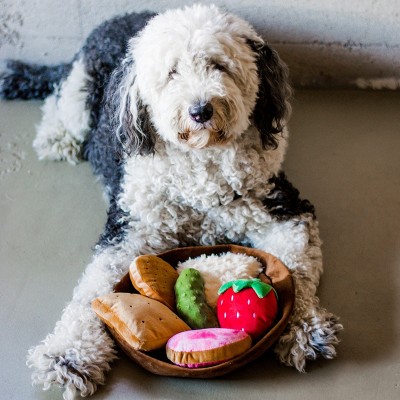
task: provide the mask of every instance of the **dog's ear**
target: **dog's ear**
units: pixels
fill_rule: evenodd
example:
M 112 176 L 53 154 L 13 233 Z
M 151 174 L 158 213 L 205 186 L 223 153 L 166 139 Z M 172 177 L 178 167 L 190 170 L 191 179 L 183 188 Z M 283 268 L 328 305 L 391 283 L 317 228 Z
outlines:
M 136 79 L 135 66 L 132 58 L 129 57 L 124 60 L 119 68 L 112 75 L 109 85 L 112 91 L 111 98 L 111 107 L 114 115 L 110 117 L 114 120 L 114 128 L 119 149 L 124 156 L 137 155 L 146 155 L 154 153 L 155 141 L 155 133 L 146 106 L 142 103 L 137 86 Z
M 264 43 L 249 41 L 249 45 L 256 54 L 257 58 L 257 65 L 259 80 L 258 98 L 253 113 L 253 123 L 260 133 L 262 144 L 264 148 L 276 148 L 278 143 L 276 137 L 283 129 L 290 114 L 290 105 L 289 101 L 292 92 L 289 83 L 288 74 L 288 70 L 286 66 L 279 57 L 276 51 L 272 49 Z

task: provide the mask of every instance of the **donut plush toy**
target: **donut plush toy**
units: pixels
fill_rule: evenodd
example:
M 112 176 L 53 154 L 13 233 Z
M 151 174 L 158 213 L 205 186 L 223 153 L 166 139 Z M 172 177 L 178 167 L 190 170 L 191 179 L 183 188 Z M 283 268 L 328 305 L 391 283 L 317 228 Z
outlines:
M 228 328 L 241 330 L 249 334 L 253 340 L 257 339 L 262 335 L 273 325 L 278 313 L 278 308 L 277 295 L 272 286 L 257 279 L 239 279 L 241 280 L 232 281 L 222 285 L 218 292 L 219 296 L 217 304 L 217 314 L 219 322 L 221 328 Z
M 217 328 L 206 328 L 208 329 L 191 330 L 177 334 L 169 339 L 166 346 L 166 351 L 168 359 L 179 366 L 190 368 L 195 368 L 206 367 L 219 364 L 232 359 L 248 350 L 251 346 L 252 342 L 251 337 L 246 333 L 240 330 Z

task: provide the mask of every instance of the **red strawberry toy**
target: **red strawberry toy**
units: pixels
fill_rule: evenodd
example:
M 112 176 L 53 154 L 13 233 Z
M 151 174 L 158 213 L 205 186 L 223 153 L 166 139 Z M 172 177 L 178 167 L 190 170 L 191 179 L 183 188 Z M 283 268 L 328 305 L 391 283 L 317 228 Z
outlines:
M 219 296 L 217 304 L 217 314 L 219 322 L 221 328 L 228 328 L 242 330 L 249 334 L 253 339 L 257 339 L 271 327 L 275 320 L 278 312 L 277 294 L 271 286 L 257 279 L 239 279 L 241 280 L 232 281 L 222 285 L 218 292 Z

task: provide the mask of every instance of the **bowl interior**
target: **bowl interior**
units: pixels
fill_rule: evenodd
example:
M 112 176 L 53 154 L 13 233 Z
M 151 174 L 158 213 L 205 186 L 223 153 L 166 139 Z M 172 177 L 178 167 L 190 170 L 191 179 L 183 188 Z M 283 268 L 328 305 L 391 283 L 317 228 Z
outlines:
M 290 273 L 286 266 L 278 259 L 270 254 L 257 249 L 233 245 L 220 245 L 214 246 L 184 247 L 170 250 L 157 255 L 176 269 L 178 263 L 201 255 L 222 254 L 228 252 L 245 254 L 257 258 L 263 266 L 263 271 L 260 275 L 260 279 L 268 283 L 272 284 L 278 295 L 279 314 L 276 323 L 261 339 L 254 343 L 252 347 L 244 353 L 229 361 L 210 367 L 191 369 L 178 366 L 169 362 L 165 355 L 165 350 L 146 353 L 132 348 L 117 331 L 110 329 L 111 333 L 119 345 L 130 358 L 149 371 L 159 375 L 194 378 L 210 378 L 226 374 L 259 357 L 279 338 L 286 326 L 294 305 L 294 284 Z M 136 293 L 127 273 L 114 288 L 114 292 L 121 292 Z

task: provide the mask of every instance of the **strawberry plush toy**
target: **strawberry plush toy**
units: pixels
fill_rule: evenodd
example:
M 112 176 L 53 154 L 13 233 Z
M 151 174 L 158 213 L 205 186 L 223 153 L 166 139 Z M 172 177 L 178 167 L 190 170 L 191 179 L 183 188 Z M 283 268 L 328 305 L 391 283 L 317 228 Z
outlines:
M 244 331 L 250 335 L 253 340 L 257 339 L 269 329 L 273 324 L 277 316 L 278 310 L 277 294 L 271 285 L 265 283 L 258 279 L 239 279 L 241 280 L 232 281 L 222 285 L 218 292 L 219 296 L 217 304 L 217 314 L 219 322 L 221 328 L 230 328 Z

